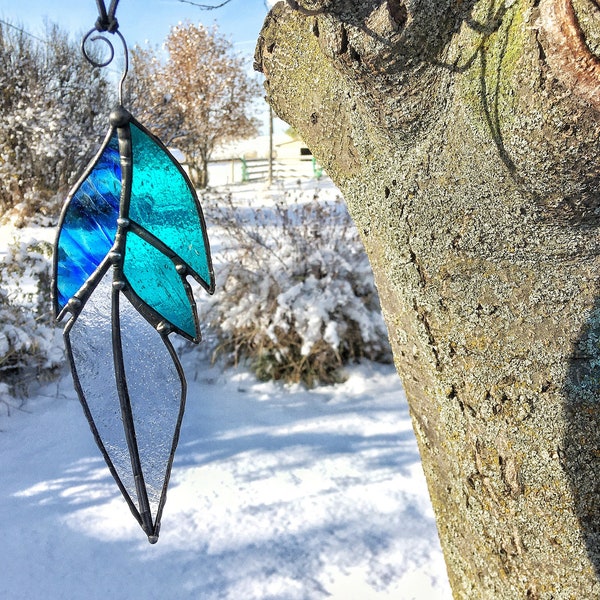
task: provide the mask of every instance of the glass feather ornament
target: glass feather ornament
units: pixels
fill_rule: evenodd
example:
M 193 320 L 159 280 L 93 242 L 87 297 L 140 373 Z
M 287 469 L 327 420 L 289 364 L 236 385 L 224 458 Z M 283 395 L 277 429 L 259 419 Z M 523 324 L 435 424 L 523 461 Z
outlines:
M 193 342 L 201 341 L 198 316 L 188 276 L 196 280 L 209 293 L 214 292 L 214 278 L 205 221 L 195 190 L 187 175 L 165 146 L 130 114 L 120 103 L 110 115 L 110 127 L 102 146 L 68 196 L 60 218 L 54 252 L 53 301 L 57 320 L 68 319 L 64 331 L 65 344 L 75 387 L 98 446 L 122 494 L 152 544 L 158 540 L 162 512 L 185 405 L 186 378 L 169 336 L 176 333 Z M 120 84 L 120 91 L 127 71 L 127 49 L 123 37 L 115 30 L 123 43 L 126 67 Z

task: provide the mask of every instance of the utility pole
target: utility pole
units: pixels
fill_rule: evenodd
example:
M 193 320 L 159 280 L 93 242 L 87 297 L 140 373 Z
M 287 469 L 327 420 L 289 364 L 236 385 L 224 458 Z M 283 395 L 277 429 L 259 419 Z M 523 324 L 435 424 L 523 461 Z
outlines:
M 272 187 L 273 181 L 273 110 L 271 106 L 269 106 L 269 138 L 268 175 L 268 185 Z

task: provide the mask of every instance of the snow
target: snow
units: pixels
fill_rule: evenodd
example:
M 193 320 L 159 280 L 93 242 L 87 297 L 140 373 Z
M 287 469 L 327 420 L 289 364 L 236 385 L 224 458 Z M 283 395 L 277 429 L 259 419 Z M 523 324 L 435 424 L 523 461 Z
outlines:
M 313 389 L 258 382 L 244 370 L 220 370 L 190 354 L 183 356 L 190 387 L 185 417 L 158 544 L 152 547 L 130 514 L 96 448 L 68 376 L 46 386 L 21 410 L 0 418 L 0 453 L 3 465 L 0 475 L 0 520 L 2 527 L 0 597 L 10 599 L 110 599 L 129 598 L 198 599 L 391 599 L 440 600 L 450 598 L 445 570 L 407 407 L 397 375 L 392 367 L 367 363 L 350 368 L 346 383 Z
M 149 599 L 184 600 L 449 600 L 451 595 L 405 396 L 393 366 L 364 362 L 346 368 L 346 382 L 307 390 L 302 386 L 259 382 L 248 370 L 212 366 L 203 353 L 186 352 L 181 357 L 188 381 L 188 401 L 157 545 L 150 545 L 121 496 L 96 447 L 66 369 L 58 380 L 38 387 L 20 410 L 13 405 L 9 415 L 0 402 L 0 518 L 2 537 L 0 544 L 0 598 L 10 600 Z M 50 229 L 25 229 L 21 235 L 46 239 Z M 260 195 L 263 204 L 271 192 L 245 186 L 243 194 Z M 9 242 L 15 230 L 0 226 L 0 241 Z M 0 400 L 7 386 L 0 382 Z

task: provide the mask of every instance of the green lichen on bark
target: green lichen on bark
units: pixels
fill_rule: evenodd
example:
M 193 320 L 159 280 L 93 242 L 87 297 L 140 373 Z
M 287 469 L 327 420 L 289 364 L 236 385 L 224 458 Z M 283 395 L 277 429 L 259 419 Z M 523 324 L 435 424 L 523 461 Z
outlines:
M 478 123 L 484 133 L 501 136 L 501 132 L 497 130 L 500 124 L 509 124 L 518 113 L 515 102 L 519 85 L 518 76 L 518 65 L 523 56 L 527 33 L 527 24 L 517 2 L 508 7 L 503 2 L 478 3 L 469 23 L 463 23 L 463 39 L 454 51 L 458 55 L 450 57 L 457 70 L 463 70 L 466 76 L 462 78 L 461 87 L 458 92 L 465 103 L 471 104 L 483 117 Z
M 308 17 L 279 4 L 264 27 L 257 58 L 267 80 L 268 97 L 277 111 L 298 130 L 342 190 L 370 256 L 399 371 L 403 378 L 455 597 L 472 600 L 599 598 L 600 487 L 600 401 L 600 310 L 596 307 L 600 288 L 599 111 L 570 90 L 545 59 L 554 49 L 540 23 L 540 7 L 532 1 L 463 3 L 330 0 L 322 13 Z

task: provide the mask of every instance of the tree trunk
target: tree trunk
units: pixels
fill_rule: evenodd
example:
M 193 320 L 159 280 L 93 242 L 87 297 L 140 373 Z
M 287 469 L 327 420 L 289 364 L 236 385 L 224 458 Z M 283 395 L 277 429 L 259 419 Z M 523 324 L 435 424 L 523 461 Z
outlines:
M 200 175 L 199 188 L 203 189 L 207 188 L 209 180 L 208 164 L 208 160 L 202 160 L 201 165 L 200 171 Z
M 192 161 L 188 159 L 189 171 L 189 176 L 191 181 L 195 188 L 201 189 L 205 189 L 208 185 L 208 161 L 201 160 L 199 165 L 197 161 Z
M 265 22 L 256 54 L 257 67 L 265 74 L 268 99 L 279 115 L 297 130 L 342 191 L 371 259 L 395 356 L 407 394 L 454 596 L 461 599 L 600 599 L 600 255 L 599 135 L 600 63 L 590 50 L 600 47 L 599 9 L 587 0 L 525 0 L 514 2 L 471 0 L 304 0 L 277 4 Z

